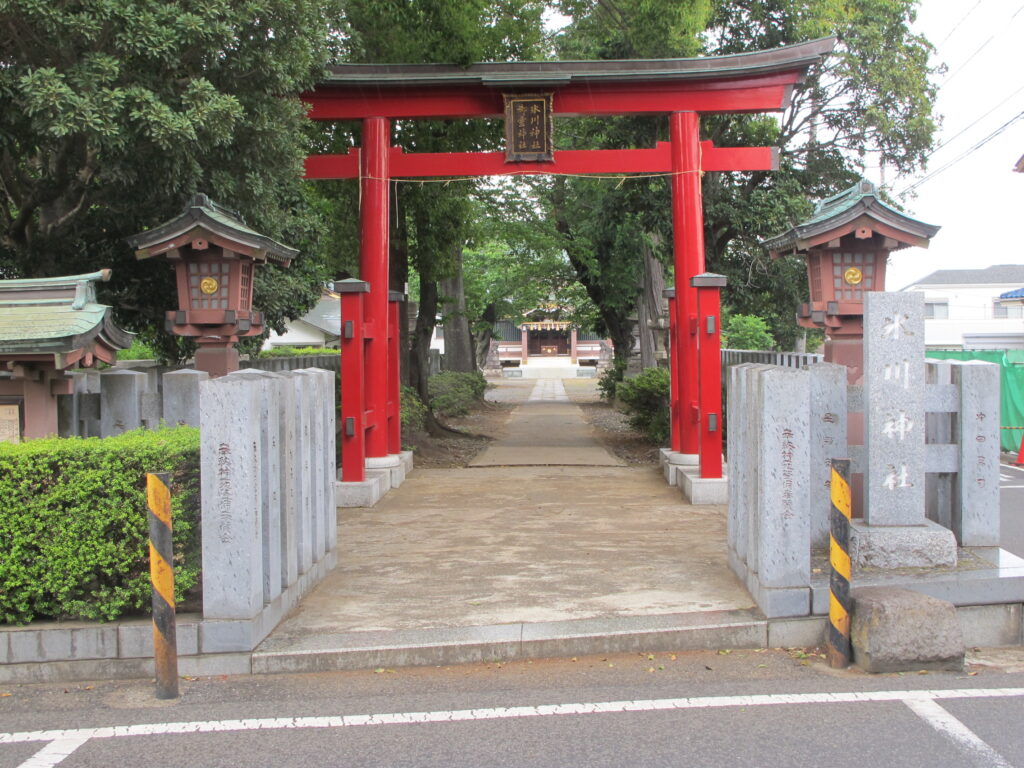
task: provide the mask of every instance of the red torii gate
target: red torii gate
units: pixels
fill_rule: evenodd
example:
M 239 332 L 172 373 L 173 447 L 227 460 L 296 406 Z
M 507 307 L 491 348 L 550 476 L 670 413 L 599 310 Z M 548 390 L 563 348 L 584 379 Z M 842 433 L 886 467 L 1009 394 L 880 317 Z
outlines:
M 671 311 L 672 451 L 699 459 L 701 479 L 721 479 L 721 405 L 717 284 L 721 282 L 704 274 L 703 218 L 700 175 L 705 171 L 774 170 L 779 160 L 775 148 L 720 148 L 699 140 L 700 113 L 782 111 L 789 103 L 793 88 L 836 43 L 831 37 L 767 51 L 719 57 L 657 60 L 483 63 L 464 68 L 445 65 L 338 65 L 314 90 L 303 95 L 313 121 L 361 120 L 363 146 L 343 155 L 317 155 L 306 158 L 306 179 L 360 179 L 360 277 L 348 302 L 343 294 L 342 336 L 342 480 L 363 481 L 367 461 L 378 465 L 401 450 L 398 414 L 397 313 L 389 291 L 389 182 L 395 178 L 544 174 L 662 173 L 671 175 L 675 293 Z M 504 152 L 406 153 L 390 144 L 392 120 L 493 118 L 505 115 L 504 95 L 548 96 L 551 116 L 667 114 L 671 140 L 646 149 L 556 151 L 545 161 L 515 162 Z M 712 288 L 705 307 L 698 307 L 698 286 Z

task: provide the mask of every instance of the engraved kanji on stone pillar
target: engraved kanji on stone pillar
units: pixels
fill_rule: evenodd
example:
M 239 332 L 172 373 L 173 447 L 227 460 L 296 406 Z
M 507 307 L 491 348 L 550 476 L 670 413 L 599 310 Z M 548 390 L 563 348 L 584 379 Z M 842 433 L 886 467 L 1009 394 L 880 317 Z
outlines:
M 866 295 L 864 346 L 865 378 L 865 451 L 867 458 L 864 519 L 870 525 L 921 525 L 925 516 L 925 414 L 924 405 L 925 365 L 923 293 L 871 293 Z

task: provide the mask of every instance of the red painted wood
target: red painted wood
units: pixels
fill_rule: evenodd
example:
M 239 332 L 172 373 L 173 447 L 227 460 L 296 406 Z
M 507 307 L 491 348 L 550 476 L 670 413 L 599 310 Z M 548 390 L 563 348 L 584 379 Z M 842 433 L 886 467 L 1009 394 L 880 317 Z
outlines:
M 700 407 L 699 462 L 701 479 L 717 479 L 722 477 L 722 410 L 720 320 L 720 289 L 713 287 L 697 288 L 699 325 Z M 716 422 L 712 431 L 712 419 Z M 709 319 L 712 324 L 709 332 Z
M 669 331 L 670 408 L 671 442 L 671 450 L 675 452 L 681 452 L 681 417 L 679 392 L 680 386 L 678 360 L 679 345 L 678 340 L 677 303 L 675 298 L 668 298 L 668 312 L 670 320 Z
M 389 352 L 388 363 L 388 408 L 387 412 L 388 424 L 388 453 L 394 455 L 401 453 L 400 391 L 400 364 L 401 354 L 399 324 L 399 313 L 400 305 L 399 301 L 389 301 L 389 312 L 388 345 Z
M 672 169 L 670 142 L 659 142 L 654 149 L 599 150 L 566 150 L 555 152 L 555 162 L 506 163 L 504 152 L 482 153 L 405 153 L 399 148 L 391 148 L 389 159 L 390 176 L 404 178 L 484 176 L 497 175 L 637 173 L 669 173 Z M 777 167 L 777 155 L 772 147 L 714 147 L 710 141 L 701 142 L 701 169 L 705 171 L 738 171 L 771 170 Z M 358 178 L 358 149 L 353 149 L 346 155 L 324 155 L 307 157 L 305 178 L 311 179 Z
M 364 317 L 367 323 L 373 326 L 374 336 L 366 344 L 366 408 L 374 413 L 374 426 L 368 430 L 366 441 L 366 457 L 385 457 L 388 453 L 388 437 L 386 423 L 388 388 L 388 343 L 387 339 L 389 286 L 389 185 L 388 151 L 390 140 L 390 120 L 373 116 L 363 121 L 363 149 L 360 155 L 362 165 L 361 184 L 361 210 L 360 278 L 369 284 L 370 290 L 365 300 Z
M 365 478 L 365 355 L 363 329 L 364 298 L 366 293 L 342 293 L 340 299 L 341 321 L 340 342 L 341 458 L 342 482 L 362 482 Z M 354 434 L 348 436 L 346 426 L 348 418 L 353 418 Z M 346 338 L 345 329 L 347 323 L 351 323 L 353 333 L 351 338 Z
M 680 453 L 697 454 L 699 449 L 698 420 L 692 415 L 697 411 L 699 398 L 699 368 L 697 339 L 694 328 L 697 313 L 696 290 L 690 284 L 690 278 L 704 271 L 703 219 L 699 167 L 699 116 L 694 112 L 680 112 L 670 115 L 670 130 L 674 176 L 672 183 L 673 240 L 676 298 L 676 314 L 675 319 L 679 351 L 672 375 L 679 378 Z
M 639 83 L 583 83 L 555 89 L 552 114 L 560 116 L 642 114 L 670 113 L 676 111 L 720 112 L 757 112 L 781 110 L 787 102 L 790 90 L 800 77 L 800 70 L 731 80 L 715 78 L 703 81 Z M 308 116 L 314 120 L 357 120 L 371 116 L 389 118 L 450 118 L 499 117 L 504 114 L 501 90 L 477 84 L 427 87 L 364 88 L 336 86 L 326 84 L 302 95 L 302 100 L 309 105 Z

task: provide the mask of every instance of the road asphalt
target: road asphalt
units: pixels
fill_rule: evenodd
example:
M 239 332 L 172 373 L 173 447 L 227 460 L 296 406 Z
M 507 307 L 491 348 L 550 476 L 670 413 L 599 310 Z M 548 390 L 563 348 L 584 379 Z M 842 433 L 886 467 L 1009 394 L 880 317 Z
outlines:
M 1024 709 L 1024 653 L 1018 650 L 980 656 L 963 672 L 869 676 L 857 670 L 830 670 L 816 653 L 798 649 L 639 653 L 446 667 L 184 680 L 180 700 L 156 701 L 150 681 L 63 685 L 24 685 L 0 689 L 0 768 L 144 766 L 474 766 L 773 766 L 899 767 L 1024 766 L 1020 724 Z

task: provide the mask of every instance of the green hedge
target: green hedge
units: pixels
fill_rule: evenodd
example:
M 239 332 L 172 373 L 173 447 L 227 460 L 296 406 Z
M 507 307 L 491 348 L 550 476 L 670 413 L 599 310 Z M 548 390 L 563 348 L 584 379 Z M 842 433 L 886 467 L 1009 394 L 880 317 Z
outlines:
M 32 440 L 21 444 L 0 444 L 0 623 L 24 624 L 34 618 L 111 620 L 150 606 L 147 511 L 145 493 L 145 472 L 170 472 L 171 480 L 177 595 L 182 596 L 198 583 L 201 563 L 200 518 L 199 431 L 193 427 L 178 427 L 152 431 L 138 430 L 110 438 Z
M 647 368 L 635 377 L 622 380 L 616 387 L 616 395 L 628 413 L 630 425 L 644 433 L 647 438 L 658 445 L 666 442 L 670 434 L 669 404 L 670 394 L 670 372 L 664 368 Z
M 483 400 L 488 384 L 481 372 L 460 372 L 448 371 L 429 377 L 427 384 L 430 408 L 435 413 L 446 416 L 457 416 L 466 415 L 474 404 Z
M 258 358 L 271 358 L 321 355 L 334 356 L 338 356 L 340 353 L 338 349 L 318 347 L 297 347 L 282 346 L 261 350 L 258 354 Z

